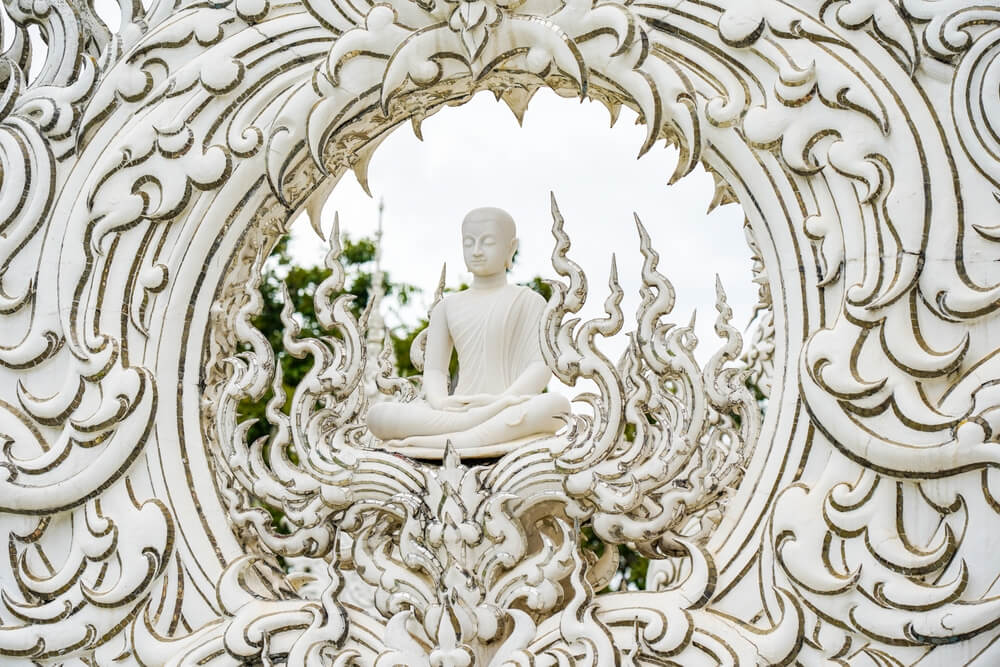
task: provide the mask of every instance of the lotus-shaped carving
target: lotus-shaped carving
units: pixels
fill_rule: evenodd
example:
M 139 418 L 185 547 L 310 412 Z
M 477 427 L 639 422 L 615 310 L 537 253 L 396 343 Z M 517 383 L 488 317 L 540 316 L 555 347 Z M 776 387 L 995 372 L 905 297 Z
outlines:
M 510 11 L 523 4 L 523 0 L 512 0 L 508 2 L 493 0 L 445 0 L 442 7 L 448 14 L 447 19 L 450 29 L 460 35 L 470 60 L 476 60 L 481 54 L 491 31 L 503 21 L 503 11 Z

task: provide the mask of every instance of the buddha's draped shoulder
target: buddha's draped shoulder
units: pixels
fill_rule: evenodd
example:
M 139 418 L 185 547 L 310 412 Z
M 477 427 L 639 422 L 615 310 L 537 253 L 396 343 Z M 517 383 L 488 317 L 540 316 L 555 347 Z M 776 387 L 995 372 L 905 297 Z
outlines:
M 532 290 L 524 286 L 508 285 L 494 290 L 467 290 L 447 297 L 440 305 L 445 306 L 449 332 L 458 354 L 459 366 L 459 381 L 454 394 L 502 394 L 531 363 L 542 359 L 539 338 L 540 326 L 546 300 Z

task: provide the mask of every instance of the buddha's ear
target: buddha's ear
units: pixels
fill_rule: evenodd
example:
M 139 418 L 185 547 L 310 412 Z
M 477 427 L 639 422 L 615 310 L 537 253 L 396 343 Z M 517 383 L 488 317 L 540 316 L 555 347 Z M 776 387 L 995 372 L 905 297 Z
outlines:
M 518 249 L 519 245 L 519 238 L 512 238 L 510 246 L 510 253 L 508 259 L 506 263 L 506 269 L 508 270 L 512 269 L 513 261 Z

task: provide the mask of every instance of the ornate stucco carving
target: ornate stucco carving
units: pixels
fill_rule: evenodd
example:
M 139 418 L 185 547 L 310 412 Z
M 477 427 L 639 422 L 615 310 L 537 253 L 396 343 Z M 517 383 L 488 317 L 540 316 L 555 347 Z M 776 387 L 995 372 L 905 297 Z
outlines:
M 0 655 L 12 660 L 164 663 L 272 659 L 419 664 L 553 664 L 660 656 L 680 662 L 989 662 L 1000 619 L 994 539 L 1000 522 L 997 486 L 997 229 L 996 60 L 1000 12 L 994 7 L 942 0 L 589 3 L 400 1 L 371 5 L 331 0 L 184 2 L 121 3 L 121 28 L 110 32 L 88 3 L 8 2 L 14 35 L 0 62 L 0 514 L 9 535 L 0 578 Z M 743 357 L 720 290 L 718 330 L 725 345 L 703 369 L 694 362 L 689 331 L 668 324 L 671 289 L 639 227 L 644 297 L 625 359 L 613 364 L 594 342 L 626 325 L 611 277 L 606 317 L 582 323 L 572 319 L 586 293 L 557 210 L 554 295 L 548 306 L 543 351 L 557 378 L 597 382 L 594 416 L 574 421 L 564 449 L 514 454 L 489 467 L 468 467 L 453 455 L 435 468 L 371 449 L 363 431 L 348 428 L 364 410 L 365 326 L 329 295 L 339 280 L 335 238 L 328 262 L 335 273 L 316 295 L 321 322 L 341 335 L 301 340 L 287 312 L 286 348 L 319 361 L 297 393 L 279 436 L 302 453 L 295 461 L 241 440 L 234 397 L 261 395 L 276 375 L 269 345 L 250 325 L 262 261 L 295 212 L 316 206 L 347 168 L 361 176 L 385 133 L 488 88 L 520 114 L 540 86 L 636 109 L 649 133 L 642 152 L 662 138 L 681 148 L 675 179 L 702 162 L 718 176 L 717 204 L 735 199 L 744 207 L 771 302 L 752 352 Z M 607 565 L 576 549 L 577 523 L 587 520 L 606 541 L 626 541 L 669 561 L 656 591 L 593 595 Z M 271 561 L 275 554 L 327 554 L 332 583 L 317 600 L 301 600 Z M 353 568 L 377 588 L 374 614 L 340 603 L 341 571 Z M 250 496 L 279 500 L 293 531 L 277 533 Z M 745 371 L 769 380 L 765 420 L 740 379 Z M 528 493 L 551 493 L 556 505 L 529 513 Z M 30 49 L 29 25 L 45 34 L 46 53 Z M 379 385 L 414 395 L 386 369 Z M 626 421 L 641 427 L 632 441 L 621 438 Z M 608 220 L 605 234 L 632 225 Z

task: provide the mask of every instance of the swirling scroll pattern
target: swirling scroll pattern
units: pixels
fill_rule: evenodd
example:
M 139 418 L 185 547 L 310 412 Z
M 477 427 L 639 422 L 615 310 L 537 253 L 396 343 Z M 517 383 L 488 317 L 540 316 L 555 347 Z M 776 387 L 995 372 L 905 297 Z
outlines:
M 296 658 L 354 660 L 346 644 L 375 646 L 358 660 L 431 659 L 420 646 L 436 644 L 435 660 L 492 659 L 498 640 L 523 661 L 632 653 L 673 658 L 779 662 L 801 656 L 843 661 L 864 641 L 871 657 L 943 646 L 996 632 L 995 567 L 985 554 L 998 520 L 996 346 L 998 232 L 988 220 L 998 186 L 996 8 L 955 0 L 838 0 L 826 3 L 653 1 L 640 3 L 395 1 L 386 3 L 322 1 L 122 2 L 114 34 L 88 3 L 18 1 L 5 5 L 15 32 L 0 60 L 0 436 L 0 508 L 12 527 L 4 566 L 17 588 L 5 592 L 0 652 L 21 659 L 116 658 L 131 641 L 158 663 L 177 654 L 270 659 L 296 643 Z M 548 361 L 562 378 L 596 378 L 600 395 L 582 400 L 596 410 L 571 421 L 561 441 L 525 451 L 524 468 L 501 463 L 485 474 L 455 462 L 437 474 L 379 452 L 359 424 L 365 401 L 356 389 L 365 361 L 357 322 L 319 293 L 326 323 L 342 336 L 303 341 L 286 311 L 286 347 L 316 362 L 290 419 L 269 408 L 282 447 L 247 442 L 232 404 L 275 383 L 274 361 L 246 323 L 256 304 L 247 283 L 285 220 L 352 167 L 361 179 L 380 140 L 400 121 L 420 119 L 490 88 L 519 115 L 540 86 L 637 110 L 648 132 L 640 153 L 662 139 L 681 149 L 675 179 L 704 161 L 730 181 L 719 186 L 716 203 L 740 196 L 758 240 L 774 297 L 771 324 L 771 411 L 763 427 L 737 367 L 740 341 L 719 291 L 717 330 L 726 343 L 705 369 L 694 363 L 689 328 L 667 322 L 673 293 L 639 227 L 645 289 L 631 346 L 617 365 L 601 353 L 599 340 L 623 327 L 618 280 L 611 275 L 604 317 L 581 323 L 573 319 L 585 283 L 564 252 L 555 261 L 565 282 L 549 310 Z M 276 573 L 238 560 L 218 584 L 219 599 L 202 606 L 222 615 L 185 644 L 184 615 L 142 606 L 154 584 L 181 599 L 184 576 L 170 567 L 176 523 L 142 460 L 168 395 L 141 358 L 177 344 L 150 304 L 174 284 L 196 228 L 209 226 L 223 246 L 231 208 L 252 267 L 223 277 L 215 259 L 196 271 L 219 283 L 206 386 L 179 382 L 184 406 L 196 392 L 216 459 L 216 488 L 201 489 L 199 499 L 220 497 L 247 547 L 276 554 L 333 555 L 340 544 L 335 521 L 366 537 L 343 559 L 381 586 L 379 618 L 344 619 L 332 589 L 319 605 L 292 600 Z M 727 584 L 717 592 L 700 573 L 673 591 L 602 599 L 591 594 L 609 566 L 566 548 L 580 519 L 610 542 L 630 542 L 653 557 L 681 554 Z M 544 533 L 512 580 L 498 567 L 469 587 L 462 553 L 518 544 L 518 525 Z M 533 514 L 549 509 L 533 501 L 492 503 L 485 490 L 566 501 L 542 530 Z M 745 469 L 744 497 L 765 500 L 727 523 L 726 500 Z M 718 571 L 703 542 L 714 532 L 740 537 Z M 256 497 L 282 505 L 294 528 L 289 536 L 274 532 Z M 386 621 L 399 641 L 384 647 L 364 633 Z M 625 609 L 684 605 L 683 619 Z M 566 584 L 570 599 L 536 583 L 541 576 Z M 719 610 L 736 600 L 752 600 L 736 620 Z M 49 49 L 33 53 L 28 27 L 37 26 Z M 550 620 L 548 639 L 536 634 L 560 603 L 572 612 Z M 383 386 L 411 398 L 416 388 L 384 378 Z M 295 618 L 290 635 L 263 618 Z M 428 488 L 438 503 L 434 515 L 421 503 Z M 621 442 L 626 422 L 637 425 L 635 441 Z M 536 615 L 504 607 L 526 599 Z M 176 570 L 199 566 L 190 552 Z
M 59 194 L 82 151 L 77 135 L 86 105 L 92 100 L 104 67 L 110 66 L 124 40 L 113 36 L 89 3 L 12 2 L 6 5 L 4 30 L 13 29 L 9 48 L 0 57 L 0 169 L 3 173 L 0 212 L 0 369 L 5 390 L 0 403 L 0 469 L 0 510 L 9 529 L 4 579 L 16 583 L 2 594 L 4 624 L 0 628 L 0 654 L 7 660 L 51 660 L 74 653 L 106 656 L 122 638 L 122 631 L 164 572 L 173 553 L 174 525 L 168 506 L 125 475 L 149 440 L 158 396 L 150 371 L 128 364 L 120 341 L 110 336 L 89 336 L 85 342 L 72 341 L 64 315 L 66 293 L 59 294 L 44 240 L 63 231 L 65 211 L 55 216 Z M 123 22 L 135 40 L 141 32 L 130 9 L 122 8 Z M 42 42 L 30 41 L 28 27 L 37 28 Z
M 149 297 L 164 288 L 172 275 L 158 254 L 165 244 L 165 228 L 203 192 L 219 187 L 232 170 L 232 154 L 248 155 L 258 142 L 250 127 L 225 125 L 222 142 L 198 140 L 219 116 L 180 119 L 174 111 L 146 114 L 138 110 L 196 89 L 212 100 L 245 82 L 241 63 L 231 60 L 232 68 L 208 66 L 197 58 L 174 65 L 173 58 L 187 44 L 191 56 L 248 26 L 247 2 L 219 3 L 203 15 L 196 3 L 121 3 L 117 35 L 109 30 L 90 3 L 13 2 L 4 8 L 15 30 L 11 44 L 0 60 L 0 157 L 3 173 L 0 212 L 0 363 L 4 390 L 0 405 L 0 494 L 4 523 L 10 523 L 5 580 L 19 583 L 4 592 L 0 652 L 6 659 L 55 660 L 82 654 L 106 663 L 127 651 L 127 627 L 151 597 L 161 601 L 149 614 L 158 627 L 175 628 L 186 623 L 179 600 L 186 575 L 173 565 L 176 525 L 172 510 L 151 486 L 142 457 L 154 436 L 154 416 L 162 406 L 155 373 L 137 363 L 134 333 L 147 337 Z M 37 27 L 46 48 L 39 54 L 28 37 L 28 27 Z M 109 135 L 119 139 L 115 149 L 106 151 Z M 254 47 L 244 32 L 241 48 Z M 183 162 L 181 178 L 173 170 Z
M 816 654 L 835 659 L 856 649 L 850 633 L 901 647 L 937 646 L 992 631 L 998 618 L 992 581 L 996 571 L 978 556 L 997 519 L 988 472 L 998 463 L 992 440 L 992 343 L 980 338 L 988 328 L 968 325 L 996 316 L 997 280 L 981 265 L 996 256 L 995 239 L 988 228 L 966 213 L 972 189 L 959 191 L 961 181 L 975 178 L 967 163 L 994 185 L 996 163 L 990 137 L 996 103 L 990 96 L 994 25 L 991 8 L 914 1 L 828 3 L 824 15 L 804 18 L 798 8 L 740 8 L 721 27 L 726 40 L 748 46 L 768 41 L 782 44 L 787 54 L 796 40 L 820 38 L 830 54 L 838 50 L 847 31 L 856 35 L 851 50 L 885 66 L 880 75 L 867 77 L 862 88 L 837 83 L 837 100 L 826 98 L 820 77 L 835 70 L 814 60 L 803 76 L 781 75 L 782 83 L 802 81 L 805 96 L 789 97 L 785 107 L 755 110 L 745 118 L 753 140 L 781 155 L 792 170 L 831 169 L 853 181 L 861 207 L 853 229 L 842 198 L 837 203 L 839 219 L 815 213 L 805 222 L 824 259 L 822 282 L 827 298 L 843 299 L 843 309 L 812 337 L 800 361 L 801 395 L 817 430 L 816 443 L 837 449 L 824 469 L 813 469 L 804 480 L 780 492 L 769 527 L 780 577 L 788 577 L 809 608 L 809 625 L 847 630 L 847 637 L 833 631 Z M 941 78 L 941 62 L 955 65 L 948 73 L 950 110 L 931 103 L 920 89 L 904 113 L 866 105 L 864 90 L 881 105 L 892 98 L 879 89 L 928 70 Z M 815 126 L 816 116 L 790 113 L 795 106 L 819 103 L 861 114 L 850 137 L 831 125 Z M 905 182 L 921 184 L 911 194 L 925 203 L 922 213 L 896 194 Z M 950 123 L 966 155 L 960 157 L 945 143 L 943 123 Z M 893 157 L 902 151 L 924 156 L 912 172 Z M 952 175 L 938 182 L 927 174 L 932 168 Z M 935 128 L 921 135 L 913 134 L 914 127 Z M 782 114 L 791 122 L 774 122 Z M 803 513 L 814 519 L 803 525 Z

